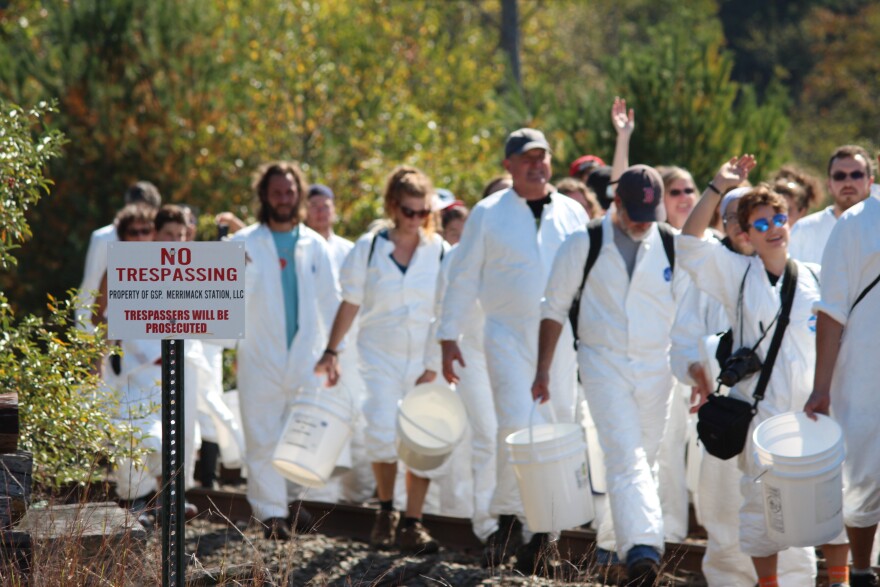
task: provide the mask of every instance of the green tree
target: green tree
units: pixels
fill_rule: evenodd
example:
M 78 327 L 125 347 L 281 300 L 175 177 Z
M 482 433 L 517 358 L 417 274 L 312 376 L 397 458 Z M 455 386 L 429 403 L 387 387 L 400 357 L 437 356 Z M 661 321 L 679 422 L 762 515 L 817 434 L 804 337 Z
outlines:
M 705 181 L 723 161 L 736 154 L 750 152 L 756 155 L 759 165 L 754 172 L 758 177 L 784 160 L 783 139 L 788 126 L 783 103 L 775 102 L 759 106 L 753 92 L 730 80 L 733 60 L 716 45 L 702 46 L 693 44 L 684 34 L 661 38 L 654 46 L 624 52 L 613 67 L 616 87 L 638 114 L 638 129 L 631 146 L 631 160 L 655 164 L 678 164 L 688 168 L 698 181 Z M 758 121 L 761 128 L 752 128 Z
M 34 478 L 38 488 L 49 489 L 84 483 L 100 477 L 99 461 L 135 453 L 125 448 L 141 433 L 113 422 L 110 418 L 117 406 L 114 398 L 100 391 L 100 380 L 94 370 L 108 348 L 100 335 L 88 334 L 76 328 L 71 300 L 57 300 L 50 296 L 47 306 L 49 317 L 45 319 L 34 316 L 17 317 L 4 294 L 0 293 L 0 388 L 19 395 L 20 447 L 34 454 Z M 0 266 L 5 270 L 15 263 L 8 255 L 8 249 L 30 236 L 30 228 L 22 210 L 35 206 L 42 195 L 47 194 L 51 182 L 44 177 L 43 170 L 49 160 L 58 157 L 64 138 L 56 131 L 48 131 L 41 125 L 51 109 L 46 103 L 27 110 L 0 99 L 0 194 L 4 207 L 0 219 L 0 233 L 3 237 L 0 253 Z
M 876 97 L 880 91 L 880 64 L 876 57 L 880 49 L 880 5 L 874 3 L 851 13 L 841 13 L 825 9 L 814 11 L 808 24 L 812 50 L 817 65 L 806 79 L 794 118 L 794 130 L 792 140 L 797 158 L 823 173 L 828 158 L 836 147 L 843 144 L 856 143 L 875 150 L 880 148 L 880 123 L 876 115 Z

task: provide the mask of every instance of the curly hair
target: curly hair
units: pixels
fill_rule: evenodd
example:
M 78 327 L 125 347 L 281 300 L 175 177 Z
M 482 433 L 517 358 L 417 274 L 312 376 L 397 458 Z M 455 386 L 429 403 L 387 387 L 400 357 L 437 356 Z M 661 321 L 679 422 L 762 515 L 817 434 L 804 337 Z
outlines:
M 791 164 L 785 164 L 772 176 L 774 188 L 778 193 L 791 196 L 799 211 L 807 211 L 825 200 L 825 195 L 822 183 L 819 179 L 801 168 Z
M 743 232 L 747 232 L 749 228 L 749 217 L 754 209 L 764 205 L 770 206 L 777 213 L 787 213 L 788 209 L 787 202 L 783 196 L 773 190 L 773 189 L 768 183 L 762 182 L 747 192 L 739 201 L 737 211 L 737 219 Z

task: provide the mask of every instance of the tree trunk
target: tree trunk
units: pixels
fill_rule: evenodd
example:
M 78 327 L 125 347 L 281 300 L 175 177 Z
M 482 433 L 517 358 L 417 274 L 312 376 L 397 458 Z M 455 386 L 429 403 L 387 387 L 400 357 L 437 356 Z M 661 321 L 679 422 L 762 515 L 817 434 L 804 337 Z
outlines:
M 518 0 L 502 0 L 501 45 L 502 50 L 507 54 L 510 66 L 510 71 L 515 82 L 518 90 L 521 89 L 521 84 L 520 48 L 519 27 Z

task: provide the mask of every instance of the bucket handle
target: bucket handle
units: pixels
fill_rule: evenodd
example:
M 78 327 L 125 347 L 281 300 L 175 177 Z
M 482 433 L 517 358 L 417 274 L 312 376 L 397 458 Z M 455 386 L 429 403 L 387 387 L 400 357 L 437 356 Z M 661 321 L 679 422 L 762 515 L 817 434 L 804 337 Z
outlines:
M 534 417 L 540 404 L 540 400 L 535 400 L 530 411 L 529 420 L 529 443 L 530 449 L 533 453 L 534 449 L 533 431 L 534 425 Z M 558 424 L 557 419 L 554 411 L 551 406 L 550 410 L 551 420 L 553 424 Z
M 354 399 L 350 391 L 346 386 L 344 392 L 349 404 L 350 426 L 354 427 L 357 421 L 357 416 L 354 403 Z M 322 394 L 320 386 L 315 386 L 313 392 L 311 393 L 306 390 L 305 386 L 300 386 L 295 393 L 295 397 L 300 396 L 306 396 L 313 395 L 316 400 L 321 397 Z
M 415 428 L 424 434 L 442 443 L 447 443 L 448 439 L 437 435 L 422 426 L 407 415 L 401 407 L 403 401 L 401 398 L 397 403 L 398 409 L 397 411 L 398 415 Z

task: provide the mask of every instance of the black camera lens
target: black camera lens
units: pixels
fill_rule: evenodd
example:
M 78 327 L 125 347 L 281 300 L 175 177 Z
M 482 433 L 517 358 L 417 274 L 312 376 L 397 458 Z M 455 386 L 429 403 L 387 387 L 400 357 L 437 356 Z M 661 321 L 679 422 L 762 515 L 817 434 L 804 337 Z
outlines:
M 732 387 L 744 379 L 761 370 L 762 366 L 761 360 L 753 350 L 747 347 L 743 347 L 734 352 L 725 362 L 719 375 L 718 380 L 721 384 L 728 387 Z

